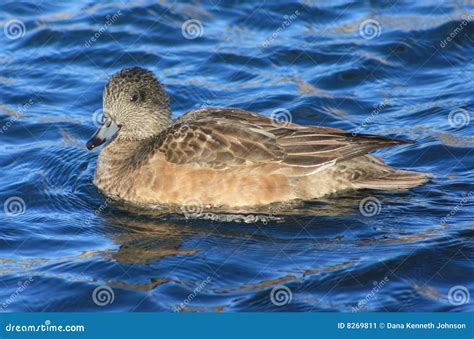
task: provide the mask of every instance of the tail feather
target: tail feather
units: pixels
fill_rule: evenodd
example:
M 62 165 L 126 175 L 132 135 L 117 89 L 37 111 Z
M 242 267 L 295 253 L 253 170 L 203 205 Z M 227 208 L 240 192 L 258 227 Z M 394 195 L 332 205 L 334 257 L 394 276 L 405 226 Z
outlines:
M 430 173 L 423 173 L 410 171 L 400 170 L 396 170 L 383 177 L 375 178 L 371 178 L 367 180 L 363 180 L 355 182 L 354 185 L 357 188 L 362 189 L 385 190 L 399 190 L 408 189 L 419 186 L 429 181 L 432 176 Z

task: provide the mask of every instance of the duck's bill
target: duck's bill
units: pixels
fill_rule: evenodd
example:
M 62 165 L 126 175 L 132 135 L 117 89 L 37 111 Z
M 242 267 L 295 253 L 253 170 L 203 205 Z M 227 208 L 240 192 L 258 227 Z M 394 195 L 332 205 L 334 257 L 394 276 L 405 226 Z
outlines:
M 110 120 L 105 122 L 100 126 L 87 143 L 86 146 L 88 150 L 92 150 L 97 147 L 112 139 L 120 129 L 115 122 Z

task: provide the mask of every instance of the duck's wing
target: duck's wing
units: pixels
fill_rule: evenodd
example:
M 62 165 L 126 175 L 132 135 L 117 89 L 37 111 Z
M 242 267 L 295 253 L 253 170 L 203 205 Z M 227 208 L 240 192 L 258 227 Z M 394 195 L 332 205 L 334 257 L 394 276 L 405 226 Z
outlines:
M 318 126 L 303 126 L 291 123 L 282 125 L 270 118 L 240 109 L 215 109 L 202 109 L 188 113 L 179 119 L 170 127 L 159 135 L 158 149 L 165 154 L 167 161 L 179 164 L 192 164 L 200 167 L 223 168 L 240 165 L 249 165 L 263 163 L 279 163 L 284 166 L 308 168 L 312 171 L 325 168 L 339 162 L 363 155 L 380 148 L 413 142 L 370 135 L 353 135 L 338 129 Z
M 158 149 L 165 154 L 167 161 L 179 164 L 191 164 L 202 167 L 221 168 L 238 165 L 246 165 L 272 161 L 282 162 L 285 155 L 284 151 L 275 141 L 275 136 L 261 128 L 251 125 L 244 121 L 238 121 L 223 119 L 215 119 L 202 117 L 192 121 L 182 122 L 177 122 L 161 134 Z

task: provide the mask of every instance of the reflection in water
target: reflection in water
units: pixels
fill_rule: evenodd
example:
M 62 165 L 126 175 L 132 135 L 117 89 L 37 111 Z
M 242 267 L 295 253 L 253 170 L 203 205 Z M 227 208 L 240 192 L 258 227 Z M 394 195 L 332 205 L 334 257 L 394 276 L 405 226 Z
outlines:
M 413 232 L 407 231 L 411 226 L 402 218 L 388 218 L 375 229 L 377 235 L 365 236 L 367 229 L 363 224 L 370 219 L 358 215 L 359 196 L 330 198 L 324 201 L 300 203 L 297 209 L 279 210 L 280 215 L 272 215 L 278 222 L 263 221 L 252 224 L 207 220 L 200 218 L 190 219 L 181 215 L 159 212 L 158 217 L 151 211 L 144 211 L 131 214 L 113 213 L 103 216 L 103 221 L 118 249 L 109 255 L 111 259 L 122 265 L 151 267 L 144 282 L 139 284 L 120 280 L 112 280 L 108 282 L 111 286 L 136 291 L 148 291 L 166 289 L 177 286 L 192 294 L 196 287 L 204 281 L 211 281 L 196 297 L 196 302 L 183 307 L 180 299 L 170 303 L 167 309 L 172 310 L 178 307 L 180 312 L 220 311 L 228 309 L 237 304 L 245 304 L 259 295 L 265 300 L 272 288 L 282 285 L 293 286 L 302 286 L 322 281 L 324 285 L 342 276 L 363 274 L 364 268 L 370 261 L 367 257 L 367 251 L 380 248 L 388 255 L 395 250 L 399 256 L 405 253 L 405 249 L 396 250 L 402 245 L 423 243 L 442 237 L 446 229 L 440 226 Z M 275 253 L 295 264 L 280 268 L 271 276 L 258 273 L 236 284 L 225 279 L 226 274 L 233 274 L 216 261 L 213 251 L 219 251 L 219 257 L 227 257 L 223 262 L 234 268 L 244 265 L 251 259 L 251 265 L 267 267 L 275 261 Z M 304 293 L 295 297 L 295 307 L 298 301 L 310 308 L 343 308 L 348 310 L 357 305 L 346 300 L 339 307 L 336 300 L 329 302 L 325 297 L 326 292 L 322 295 Z M 375 279 L 395 279 L 394 272 L 385 268 Z M 403 202 L 403 193 L 385 197 L 384 203 Z M 334 218 L 343 219 L 349 215 L 357 225 L 339 224 Z M 175 270 L 190 265 L 196 265 L 188 274 L 174 274 Z M 224 297 L 225 303 L 202 302 L 202 298 L 212 300 L 217 297 Z M 153 268 L 166 267 L 155 272 Z M 411 203 L 409 198 L 405 203 Z
M 180 249 L 184 242 L 194 235 L 199 233 L 182 223 L 181 225 L 167 222 L 139 220 L 128 217 L 121 218 L 111 217 L 104 221 L 112 224 L 117 228 L 117 232 L 112 237 L 115 242 L 119 245 L 118 251 L 113 254 L 112 258 L 123 264 L 148 264 L 157 259 L 169 256 L 195 254 L 198 250 L 188 249 Z

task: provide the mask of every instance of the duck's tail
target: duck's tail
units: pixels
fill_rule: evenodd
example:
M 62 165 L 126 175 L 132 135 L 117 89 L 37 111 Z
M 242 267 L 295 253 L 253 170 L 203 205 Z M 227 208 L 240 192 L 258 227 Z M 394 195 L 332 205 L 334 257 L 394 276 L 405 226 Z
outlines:
M 385 176 L 376 178 L 371 178 L 367 180 L 358 181 L 354 183 L 355 187 L 359 189 L 387 190 L 393 191 L 394 190 L 399 190 L 408 189 L 419 186 L 429 181 L 432 176 L 430 173 L 424 173 L 402 170 L 395 170 L 392 172 Z

